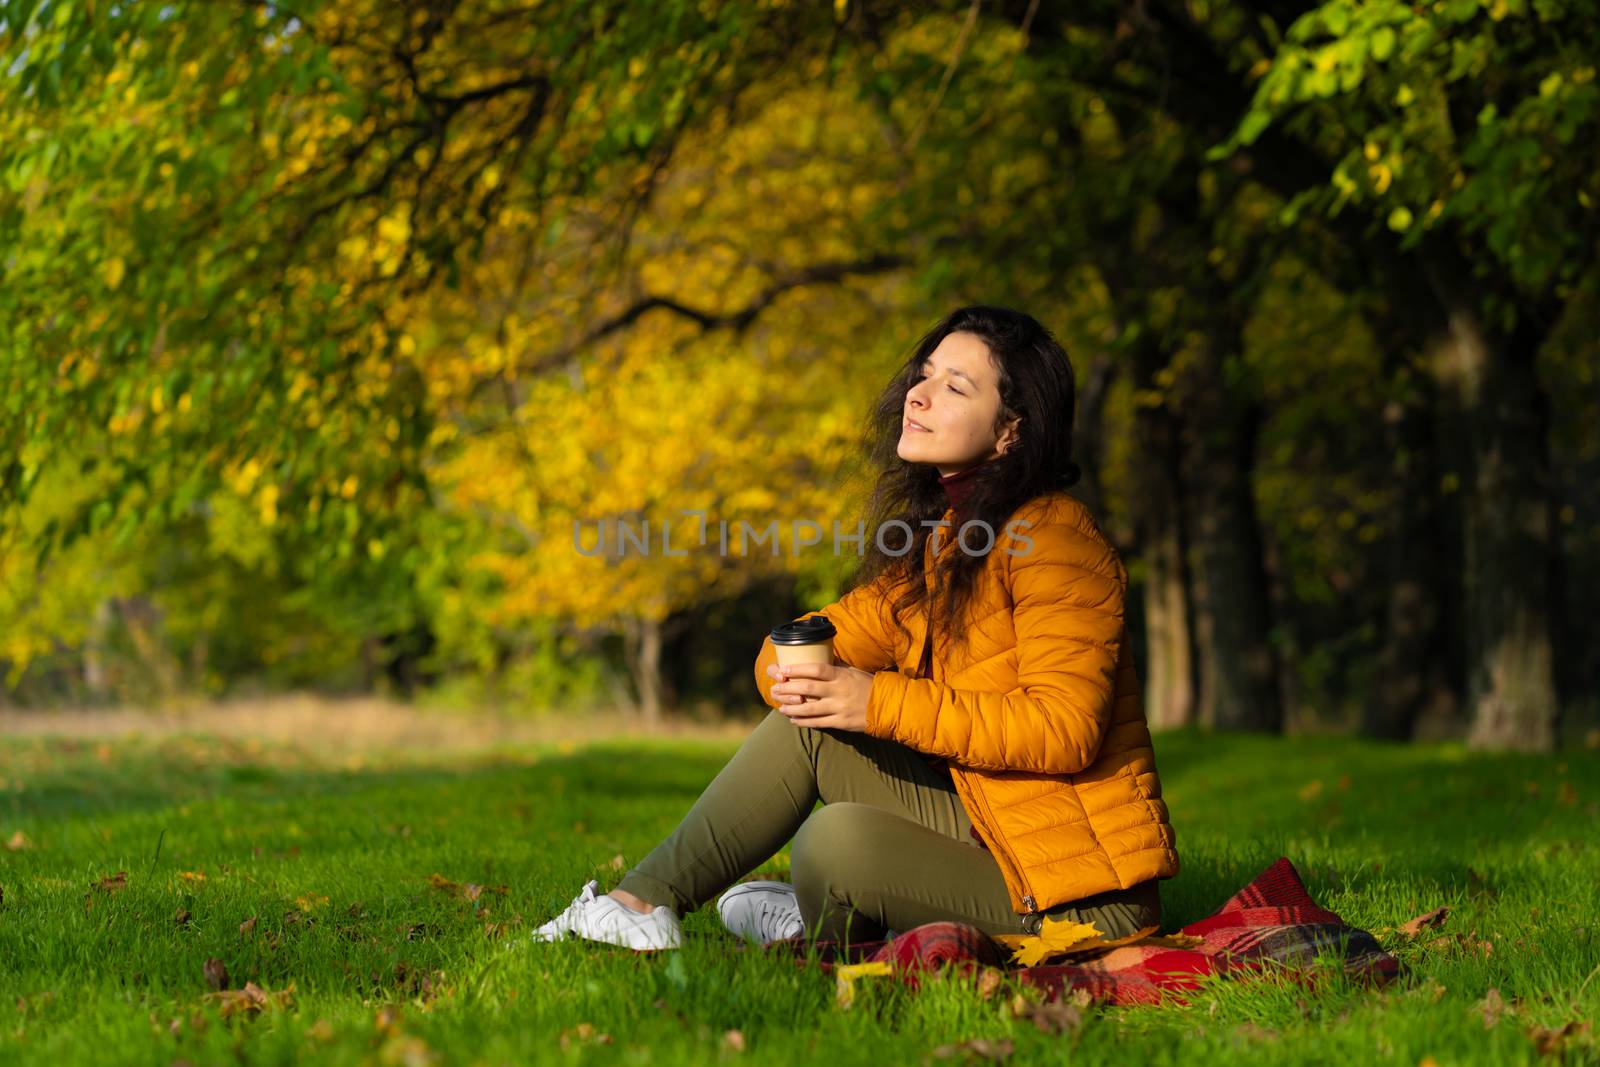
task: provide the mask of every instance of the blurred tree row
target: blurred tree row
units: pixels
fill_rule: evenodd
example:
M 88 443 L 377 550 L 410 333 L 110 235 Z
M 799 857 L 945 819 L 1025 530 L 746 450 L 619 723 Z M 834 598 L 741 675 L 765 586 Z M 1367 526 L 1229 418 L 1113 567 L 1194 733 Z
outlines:
M 1126 554 L 1138 593 L 1130 614 L 1153 725 L 1272 730 L 1336 724 L 1387 737 L 1463 733 L 1482 746 L 1545 749 L 1600 690 L 1600 636 L 1585 610 L 1600 571 L 1595 323 L 1597 10 L 1579 3 L 970 3 L 598 2 L 103 3 L 0 0 L 0 617 L 0 662 L 17 697 L 136 698 L 244 683 L 467 688 L 479 698 L 558 706 L 626 697 L 650 715 L 695 696 L 749 701 L 747 667 L 763 627 L 846 588 L 853 544 L 834 555 L 831 522 L 850 532 L 865 481 L 855 437 L 868 403 L 921 329 L 958 302 L 1026 308 L 1058 333 L 1078 362 L 1083 493 Z

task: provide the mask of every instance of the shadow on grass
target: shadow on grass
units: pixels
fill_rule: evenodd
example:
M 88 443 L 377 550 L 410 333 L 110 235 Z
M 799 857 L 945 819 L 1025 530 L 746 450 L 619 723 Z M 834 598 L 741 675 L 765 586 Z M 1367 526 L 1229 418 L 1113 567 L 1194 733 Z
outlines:
M 726 760 L 721 752 L 633 752 L 625 759 L 609 747 L 582 750 L 573 754 L 478 757 L 450 766 L 364 767 L 296 767 L 262 763 L 174 759 L 167 751 L 138 752 L 115 762 L 76 760 L 29 775 L 20 788 L 0 795 L 0 811 L 45 823 L 87 818 L 108 814 L 123 815 L 221 799 L 255 802 L 326 801 L 368 793 L 412 795 L 468 788 L 494 799 L 591 796 L 598 808 L 609 800 L 650 801 L 687 808 Z

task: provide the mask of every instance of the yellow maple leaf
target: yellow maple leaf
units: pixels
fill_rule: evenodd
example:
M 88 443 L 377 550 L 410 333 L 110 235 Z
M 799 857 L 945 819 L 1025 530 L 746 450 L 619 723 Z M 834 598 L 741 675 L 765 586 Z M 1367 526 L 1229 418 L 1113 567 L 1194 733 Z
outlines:
M 1038 935 L 1002 935 L 996 939 L 1013 949 L 1013 960 L 1026 966 L 1038 965 L 1047 959 L 1065 954 L 1085 942 L 1092 940 L 1103 942 L 1103 934 L 1092 924 L 1045 918 Z
M 1050 959 L 1080 956 L 1120 947 L 1147 946 L 1183 949 L 1192 948 L 1203 943 L 1203 937 L 1178 933 L 1163 935 L 1157 933 L 1159 926 L 1148 926 L 1118 939 L 1107 939 L 1091 926 L 1045 920 L 1052 927 L 1064 926 L 1089 929 L 1095 933 L 1070 941 L 1071 931 L 1052 931 L 1052 944 L 1044 944 L 1044 936 L 1000 935 L 996 939 L 1014 950 L 1014 959 L 1029 967 Z
M 835 969 L 836 985 L 836 1005 L 842 1009 L 850 1008 L 854 999 L 854 982 L 863 977 L 887 976 L 892 973 L 891 965 L 885 962 L 869 962 L 857 964 L 840 966 Z
M 1196 947 L 1204 943 L 1204 937 L 1179 933 L 1172 934 L 1149 937 L 1142 944 L 1153 945 L 1163 947 L 1184 949 Z

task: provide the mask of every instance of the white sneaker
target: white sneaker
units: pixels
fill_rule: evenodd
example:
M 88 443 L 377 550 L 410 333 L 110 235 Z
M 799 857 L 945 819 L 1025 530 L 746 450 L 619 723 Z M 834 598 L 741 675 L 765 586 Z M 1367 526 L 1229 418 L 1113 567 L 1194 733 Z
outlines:
M 573 937 L 617 945 L 636 950 L 651 950 L 681 947 L 681 923 L 670 907 L 658 906 L 646 915 L 636 912 L 609 896 L 597 893 L 598 881 L 590 880 L 568 908 L 555 918 L 537 928 L 530 936 L 536 942 L 558 941 Z
M 793 886 L 788 883 L 773 881 L 751 881 L 734 885 L 717 900 L 717 911 L 724 925 L 734 935 L 764 944 L 777 940 L 804 936 L 805 927 Z

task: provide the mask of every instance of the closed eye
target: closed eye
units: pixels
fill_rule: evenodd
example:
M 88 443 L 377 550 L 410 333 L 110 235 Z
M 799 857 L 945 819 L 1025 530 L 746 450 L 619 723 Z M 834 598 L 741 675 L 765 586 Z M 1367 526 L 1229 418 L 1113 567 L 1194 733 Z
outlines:
M 948 387 L 951 392 L 961 396 L 967 395 L 952 385 L 946 387 Z M 925 380 L 928 376 L 925 374 L 920 374 L 915 381 L 919 382 Z

